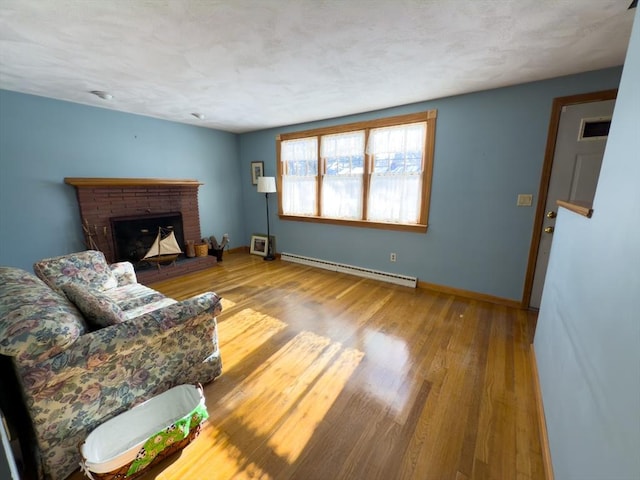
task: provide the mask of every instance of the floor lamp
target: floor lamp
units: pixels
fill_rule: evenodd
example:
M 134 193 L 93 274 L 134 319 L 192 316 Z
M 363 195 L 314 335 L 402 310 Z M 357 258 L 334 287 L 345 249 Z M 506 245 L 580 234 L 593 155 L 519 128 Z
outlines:
M 269 206 L 268 208 L 269 200 L 269 193 L 276 193 L 276 188 L 275 177 L 258 177 L 258 182 L 257 189 L 258 193 L 265 193 L 266 204 L 267 220 L 267 254 L 264 258 L 265 261 L 270 261 L 275 259 L 274 253 L 272 249 L 270 233 L 269 214 Z

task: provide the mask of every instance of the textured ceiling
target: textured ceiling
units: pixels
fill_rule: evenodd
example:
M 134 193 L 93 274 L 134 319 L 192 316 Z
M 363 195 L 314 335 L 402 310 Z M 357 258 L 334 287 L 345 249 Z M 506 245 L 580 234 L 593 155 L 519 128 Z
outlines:
M 242 132 L 338 116 L 608 67 L 623 64 L 634 12 L 627 9 L 631 0 L 138 0 L 0 0 L 0 88 L 235 132 Z M 108 102 L 89 93 L 100 89 L 114 95 Z M 192 117 L 192 112 L 203 113 L 203 121 Z

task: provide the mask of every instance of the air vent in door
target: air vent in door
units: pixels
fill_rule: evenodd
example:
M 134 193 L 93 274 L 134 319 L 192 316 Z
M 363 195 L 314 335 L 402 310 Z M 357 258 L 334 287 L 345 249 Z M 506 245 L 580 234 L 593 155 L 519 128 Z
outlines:
M 581 120 L 580 129 L 578 140 L 581 141 L 607 139 L 611 123 L 611 117 L 597 117 L 595 118 L 585 118 Z

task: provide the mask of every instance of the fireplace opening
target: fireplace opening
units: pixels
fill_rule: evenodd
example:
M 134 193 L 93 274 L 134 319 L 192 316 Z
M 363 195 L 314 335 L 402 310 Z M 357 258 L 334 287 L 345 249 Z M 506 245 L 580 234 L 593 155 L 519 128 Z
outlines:
M 110 218 L 114 240 L 116 261 L 130 261 L 137 269 L 151 266 L 142 260 L 145 255 L 152 245 L 158 234 L 160 227 L 166 231 L 173 231 L 178 244 L 184 253 L 185 249 L 182 213 L 167 213 L 120 217 L 114 217 Z M 179 258 L 185 258 L 182 253 Z

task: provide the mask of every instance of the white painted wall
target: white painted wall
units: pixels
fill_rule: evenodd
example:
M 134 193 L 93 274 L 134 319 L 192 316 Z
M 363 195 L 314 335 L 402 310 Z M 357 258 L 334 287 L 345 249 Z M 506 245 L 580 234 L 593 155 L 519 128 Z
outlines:
M 640 479 L 640 20 L 636 10 L 635 20 L 595 199 L 593 217 L 588 219 L 560 208 L 534 344 L 538 365 L 553 465 L 556 479 Z

